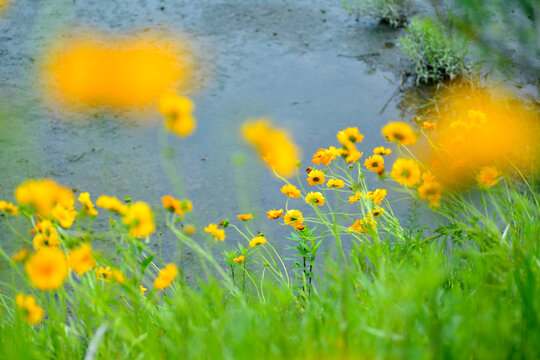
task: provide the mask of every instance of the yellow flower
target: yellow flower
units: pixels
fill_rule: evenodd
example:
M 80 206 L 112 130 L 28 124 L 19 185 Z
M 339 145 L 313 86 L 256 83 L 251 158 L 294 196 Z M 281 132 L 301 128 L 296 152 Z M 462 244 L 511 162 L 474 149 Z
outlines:
M 94 205 L 91 200 L 88 192 L 84 192 L 79 195 L 78 200 L 80 202 L 83 204 L 83 211 L 92 216 L 97 216 L 98 214 L 97 210 L 95 209 Z
M 218 225 L 216 224 L 212 224 L 212 223 L 207 226 L 209 227 L 204 228 L 204 231 L 209 233 L 214 236 L 216 243 L 218 240 L 224 241 L 225 237 L 225 230 L 223 229 L 218 229 Z
M 324 184 L 326 180 L 325 175 L 322 171 L 318 170 L 313 170 L 309 173 L 307 181 L 309 185 Z
M 52 209 L 51 213 L 52 217 L 58 221 L 61 226 L 67 229 L 72 225 L 78 212 L 71 208 L 67 208 L 61 205 L 62 204 L 58 204 Z
M 139 288 L 142 295 L 145 295 L 145 293 L 147 290 L 147 288 L 146 288 L 142 285 L 141 284 Z
M 36 325 L 40 323 L 44 316 L 44 310 L 39 306 L 35 303 L 35 298 L 31 295 L 18 294 L 15 299 L 17 306 L 21 311 L 25 321 L 32 325 Z
M 78 248 L 70 251 L 68 261 L 70 266 L 79 276 L 92 269 L 95 265 L 95 261 L 92 254 L 92 249 L 89 244 L 85 243 Z
M 296 198 L 300 197 L 301 194 L 299 189 L 297 189 L 297 187 L 291 184 L 287 184 L 283 186 L 280 191 L 287 196 L 294 198 Z
M 122 202 L 115 197 L 110 197 L 106 195 L 103 195 L 98 198 L 96 202 L 96 206 L 103 208 L 110 211 L 113 211 L 121 215 L 125 215 L 127 211 L 127 206 L 123 204 L 122 203 Z
M 2 211 L 6 214 L 12 215 L 13 216 L 17 216 L 18 214 L 18 207 L 13 204 L 14 203 L 3 201 L 5 200 L 0 200 L 0 211 Z
M 74 198 L 72 193 L 69 189 L 59 185 L 53 181 L 48 179 L 43 179 L 41 180 L 30 180 L 21 184 L 16 188 L 15 197 L 19 205 L 29 206 L 33 208 L 41 218 L 49 218 L 54 207 L 58 205 L 66 209 L 72 209 L 74 205 Z
M 383 215 L 385 211 L 384 210 L 384 209 L 380 207 L 376 207 L 376 208 L 372 210 L 372 212 L 373 218 L 377 218 Z
M 360 142 L 362 141 L 364 137 L 359 131 L 357 127 L 350 127 L 348 128 L 338 132 L 337 137 L 338 141 L 344 146 L 348 148 L 348 145 Z
M 255 147 L 264 161 L 279 174 L 289 177 L 293 175 L 300 156 L 300 153 L 296 145 L 290 140 L 290 136 L 286 131 L 272 127 L 271 122 L 267 119 L 259 119 L 261 120 L 244 123 L 242 130 L 245 140 Z
M 417 138 L 411 126 L 405 123 L 401 122 L 391 122 L 382 128 L 382 132 L 386 139 L 390 142 L 396 142 L 400 144 L 405 146 L 410 145 L 415 145 Z
M 334 147 L 332 146 L 328 149 L 326 149 L 320 148 L 313 156 L 312 162 L 316 164 L 323 164 L 327 166 L 330 165 L 331 161 L 336 158 L 339 154 L 339 151 Z
M 427 121 L 424 121 L 422 124 L 422 128 L 427 131 L 431 131 L 436 129 L 436 123 L 431 122 Z
M 105 267 L 100 266 L 98 269 L 97 266 L 94 270 L 96 274 L 96 276 L 98 280 L 102 280 L 106 282 L 110 281 L 111 277 L 112 279 L 112 272 L 110 266 Z
M 131 236 L 138 237 L 145 237 L 151 235 L 155 229 L 155 226 L 153 218 L 153 214 L 149 207 L 146 203 L 142 202 L 136 202 L 129 207 L 122 221 L 129 227 L 129 232 Z
M 284 217 L 284 223 L 291 226 L 295 227 L 304 223 L 304 220 L 302 212 L 298 210 L 294 210 L 292 209 L 287 211 Z
M 182 137 L 190 135 L 194 131 L 196 124 L 196 119 L 191 115 L 194 108 L 194 104 L 190 99 L 171 93 L 164 93 L 159 100 L 159 110 L 165 118 L 165 125 L 166 129 Z
M 165 268 L 160 270 L 158 276 L 154 281 L 154 286 L 157 290 L 161 290 L 169 286 L 172 282 L 177 276 L 178 275 L 178 271 L 177 267 L 173 264 L 169 263 Z
M 184 226 L 184 234 L 188 235 L 186 236 L 190 236 L 196 233 L 196 228 L 195 226 L 191 224 L 188 224 Z
M 346 163 L 350 163 L 358 161 L 363 155 L 363 152 L 359 152 L 355 150 L 351 151 L 349 151 L 349 152 L 345 159 Z
M 283 212 L 283 209 L 279 209 L 279 210 L 274 209 L 272 210 L 267 211 L 267 218 L 272 219 L 276 219 L 282 216 Z
M 364 217 L 364 218 L 360 220 L 356 220 L 354 224 L 348 228 L 348 231 L 363 232 L 368 232 L 376 228 L 377 224 L 376 220 L 373 219 L 368 217 Z
M 186 212 L 191 212 L 193 208 L 192 202 L 190 200 L 186 199 L 185 199 L 181 201 L 181 209 Z
M 376 147 L 375 149 L 374 147 L 373 154 L 376 155 L 388 155 L 392 153 L 392 150 L 387 148 L 381 147 Z
M 16 253 L 12 255 L 12 260 L 16 262 L 23 262 L 27 259 L 30 254 L 29 250 L 25 248 L 22 248 Z
M 327 183 L 327 187 L 330 188 L 343 188 L 345 185 L 343 180 L 339 179 L 329 179 Z
M 251 219 L 253 219 L 253 215 L 250 213 L 248 214 L 239 214 L 238 213 L 237 218 L 242 221 L 247 221 Z
M 357 191 L 355 194 L 349 197 L 349 201 L 352 205 L 355 202 L 360 200 L 360 195 Z
M 419 196 L 423 199 L 429 200 L 429 205 L 432 207 L 438 207 L 441 196 L 442 191 L 442 187 L 440 183 L 433 181 L 424 182 L 418 189 Z
M 367 195 L 363 192 L 361 192 L 360 196 L 373 201 L 375 205 L 381 205 L 382 201 L 386 198 L 387 193 L 386 189 L 376 189 L 374 192 L 368 191 Z
M 266 241 L 265 237 L 261 236 L 258 236 L 254 238 L 250 241 L 250 247 L 254 247 L 259 246 L 265 243 L 266 243 Z
M 246 258 L 242 255 L 239 256 L 234 258 L 233 261 L 236 263 L 243 262 L 245 259 Z
M 500 180 L 501 174 L 495 167 L 491 166 L 483 166 L 476 177 L 477 182 L 480 187 L 488 188 L 493 186 L 497 184 Z
M 382 169 L 384 169 L 384 159 L 382 156 L 378 155 L 374 155 L 370 157 L 365 160 L 364 164 L 365 166 L 369 171 L 373 171 L 378 172 Z
M 167 195 L 167 196 L 162 197 L 162 202 L 163 206 L 166 210 L 170 212 L 175 213 L 181 217 L 184 215 L 182 210 L 181 201 L 176 199 L 171 196 Z
M 123 274 L 118 270 L 117 269 L 113 269 L 112 272 L 112 278 L 117 282 L 122 284 L 125 282 L 125 278 Z
M 325 201 L 325 199 L 321 192 L 311 192 L 306 195 L 306 203 L 320 206 L 324 205 Z
M 68 266 L 66 258 L 63 252 L 57 247 L 43 247 L 38 252 L 33 254 L 25 264 L 25 269 L 32 284 L 40 290 L 53 290 L 61 287 L 68 274 Z
M 403 159 L 401 158 L 396 160 L 394 164 L 391 172 L 391 176 L 401 185 L 411 187 L 415 185 L 420 182 L 421 172 L 419 167 L 414 160 L 410 159 Z
M 36 223 L 36 226 L 34 230 L 36 234 L 33 239 L 34 250 L 38 250 L 43 247 L 54 246 L 61 244 L 59 238 L 57 231 L 49 220 L 43 220 Z

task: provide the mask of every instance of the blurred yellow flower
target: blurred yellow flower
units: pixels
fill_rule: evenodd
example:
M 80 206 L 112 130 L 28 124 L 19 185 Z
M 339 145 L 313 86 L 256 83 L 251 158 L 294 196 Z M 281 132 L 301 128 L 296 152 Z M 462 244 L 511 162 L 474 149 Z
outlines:
M 364 217 L 364 218 L 360 220 L 356 220 L 354 224 L 347 229 L 348 231 L 361 232 L 368 232 L 375 229 L 377 225 L 377 224 L 376 220 L 369 217 Z
M 295 227 L 298 225 L 302 225 L 304 222 L 304 220 L 302 212 L 298 210 L 290 209 L 292 210 L 288 210 L 284 216 L 284 223 L 291 226 Z
M 285 184 L 280 190 L 281 192 L 286 195 L 293 198 L 299 198 L 301 194 L 299 189 L 297 189 L 297 187 L 291 184 Z
M 68 261 L 69 265 L 79 276 L 94 268 L 95 264 L 94 258 L 92 254 L 92 249 L 90 245 L 85 243 L 78 248 L 70 250 Z
M 92 216 L 96 216 L 99 214 L 98 213 L 93 204 L 90 198 L 90 194 L 88 192 L 84 192 L 79 195 L 78 200 L 82 205 L 83 203 L 83 207 L 82 211 Z
M 327 166 L 330 165 L 331 161 L 341 154 L 339 152 L 335 147 L 331 146 L 329 147 L 331 148 L 327 149 L 320 148 L 313 156 L 312 162 L 315 164 L 323 164 Z
M 218 225 L 216 224 L 212 224 L 212 223 L 207 226 L 209 227 L 204 228 L 204 231 L 209 233 L 214 236 L 216 243 L 218 240 L 224 241 L 225 237 L 225 230 L 223 229 L 218 229 Z
M 169 286 L 172 282 L 177 276 L 178 275 L 178 271 L 177 267 L 173 264 L 169 263 L 165 268 L 160 270 L 158 276 L 154 281 L 154 286 L 157 290 L 161 290 Z
M 432 207 L 438 207 L 442 192 L 442 188 L 441 184 L 435 181 L 425 181 L 422 185 L 418 187 L 418 191 L 420 198 L 424 199 L 429 200 L 429 205 Z
M 110 281 L 111 277 L 112 279 L 112 272 L 110 266 L 105 267 L 100 266 L 98 269 L 97 266 L 94 270 L 96 274 L 96 278 L 99 280 L 102 280 L 106 282 Z
M 248 214 L 239 214 L 238 213 L 237 218 L 242 221 L 247 221 L 251 219 L 253 219 L 253 215 L 250 213 Z
M 184 227 L 184 234 L 188 236 L 194 235 L 196 231 L 196 227 L 194 225 L 190 224 L 186 224 Z
M 495 167 L 491 166 L 483 166 L 480 170 L 476 177 L 477 182 L 480 187 L 487 188 L 491 187 L 495 185 L 499 182 L 501 177 L 501 173 Z
M 416 143 L 417 139 L 416 135 L 413 130 L 411 126 L 405 123 L 401 122 L 391 122 L 383 127 L 382 132 L 386 139 L 390 142 L 396 142 L 400 144 L 405 146 L 409 145 L 413 145 Z
M 18 214 L 18 207 L 13 204 L 13 203 L 2 200 L 0 200 L 0 211 L 5 212 L 3 213 L 8 214 L 13 216 L 17 216 Z
M 122 284 L 125 282 L 125 278 L 121 271 L 120 271 L 117 269 L 113 269 L 112 272 L 112 278 L 117 282 L 121 284 Z
M 19 250 L 19 251 L 12 255 L 12 260 L 16 262 L 22 262 L 26 261 L 26 260 L 30 254 L 29 250 L 25 248 L 23 248 Z
M 272 210 L 267 211 L 267 218 L 272 219 L 276 219 L 282 216 L 283 212 L 283 209 L 276 210 L 274 209 Z
M 345 159 L 346 163 L 350 163 L 358 161 L 363 155 L 363 152 L 358 152 L 360 151 L 352 150 L 354 151 L 349 151 L 349 152 Z
M 146 203 L 142 202 L 137 202 L 129 206 L 125 215 L 122 220 L 129 228 L 129 232 L 131 236 L 138 237 L 145 237 L 151 235 L 155 229 L 154 219 L 153 214 L 150 208 Z
M 58 204 L 52 209 L 51 213 L 52 217 L 58 221 L 61 226 L 67 229 L 72 225 L 76 217 L 77 213 L 73 208 L 67 208 L 61 205 L 62 204 Z
M 32 284 L 40 290 L 53 290 L 61 287 L 68 274 L 68 267 L 67 260 L 63 252 L 57 247 L 43 247 L 38 252 L 33 254 L 25 264 L 25 269 Z
M 376 147 L 375 149 L 374 147 L 373 154 L 376 155 L 388 155 L 392 153 L 392 150 L 384 147 Z
M 250 241 L 250 247 L 254 247 L 259 246 L 265 243 L 266 243 L 266 238 L 262 236 L 258 236 L 254 238 Z
M 120 200 L 115 197 L 110 197 L 106 195 L 102 195 L 97 199 L 96 204 L 96 206 L 103 208 L 110 211 L 113 211 L 121 215 L 125 215 L 127 212 L 127 206 L 120 201 Z
M 327 187 L 330 188 L 343 188 L 345 185 L 343 180 L 339 179 L 329 179 L 327 183 Z
M 192 202 L 190 200 L 186 199 L 185 199 L 181 201 L 181 209 L 186 212 L 191 212 L 193 208 Z
M 37 233 L 33 238 L 33 245 L 35 250 L 41 249 L 42 247 L 55 246 L 60 244 L 60 240 L 57 232 L 50 220 L 43 220 L 36 223 L 36 227 L 32 230 Z
M 142 295 L 145 295 L 145 293 L 147 290 L 147 288 L 146 288 L 142 285 L 139 286 L 140 292 Z
M 257 121 L 251 121 L 245 122 L 242 128 L 242 132 L 245 140 L 255 147 L 264 161 L 280 175 L 288 177 L 293 175 L 300 156 L 299 150 L 290 138 L 289 133 L 282 129 L 274 128 L 269 119 L 261 119 Z
M 307 181 L 309 185 L 324 184 L 326 180 L 325 175 L 322 171 L 313 169 L 308 175 Z
M 306 195 L 306 200 L 305 198 L 306 203 L 320 206 L 324 205 L 325 201 L 325 199 L 321 192 L 311 192 Z
M 376 207 L 376 208 L 372 210 L 372 212 L 373 218 L 377 218 L 383 215 L 385 211 L 384 210 L 384 209 L 380 207 Z
M 184 214 L 182 209 L 182 205 L 180 200 L 178 200 L 171 196 L 167 195 L 162 197 L 162 203 L 164 208 L 168 211 L 172 213 L 176 213 L 178 216 L 182 217 Z
M 235 263 L 239 263 L 244 261 L 245 259 L 246 258 L 242 255 L 239 256 L 234 258 L 233 260 Z
M 368 193 L 361 192 L 357 197 L 361 196 L 372 201 L 377 205 L 381 205 L 382 201 L 386 198 L 387 193 L 386 189 L 377 189 L 374 191 L 368 191 Z
M 35 298 L 31 295 L 18 294 L 15 299 L 17 306 L 22 313 L 23 319 L 28 323 L 32 325 L 36 325 L 41 322 L 44 316 L 44 311 L 41 307 L 36 304 Z
M 350 127 L 348 128 L 338 132 L 337 136 L 337 140 L 344 146 L 349 149 L 349 145 L 360 142 L 363 140 L 364 136 L 359 131 L 357 127 Z
M 419 167 L 414 160 L 410 159 L 405 159 L 401 158 L 396 160 L 394 164 L 391 172 L 391 176 L 401 185 L 410 187 L 414 186 L 420 182 L 421 172 Z
M 427 121 L 424 121 L 422 124 L 422 129 L 426 130 L 427 131 L 431 131 L 436 129 L 436 123 Z
M 164 93 L 159 100 L 159 111 L 164 116 L 166 129 L 181 137 L 189 136 L 194 130 L 196 125 L 196 121 L 192 114 L 194 108 L 194 104 L 190 99 L 171 93 Z
M 23 183 L 18 186 L 15 191 L 15 198 L 19 205 L 24 206 L 28 206 L 34 209 L 41 218 L 50 218 L 52 210 L 58 205 L 65 209 L 72 209 L 74 206 L 74 199 L 73 194 L 69 189 L 57 184 L 52 180 L 46 179 L 40 180 L 30 180 Z

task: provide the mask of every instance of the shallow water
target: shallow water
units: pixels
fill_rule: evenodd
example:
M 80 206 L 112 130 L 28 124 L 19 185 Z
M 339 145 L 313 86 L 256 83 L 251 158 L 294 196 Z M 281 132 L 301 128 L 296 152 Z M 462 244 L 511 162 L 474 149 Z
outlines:
M 398 70 L 402 55 L 394 45 L 399 32 L 371 21 L 356 22 L 338 1 L 209 1 L 145 0 L 115 3 L 100 0 L 76 1 L 53 1 L 17 0 L 6 12 L 0 22 L 0 106 L 2 131 L 0 135 L 0 199 L 12 200 L 14 186 L 27 178 L 51 177 L 60 183 L 81 191 L 89 191 L 94 200 L 102 193 L 122 198 L 128 194 L 135 200 L 144 200 L 159 209 L 161 196 L 172 193 L 172 186 L 162 166 L 158 149 L 159 118 L 150 126 L 126 121 L 123 116 L 104 113 L 79 118 L 42 102 L 36 87 L 36 58 L 59 36 L 77 30 L 82 26 L 120 33 L 148 27 L 162 27 L 189 34 L 205 70 L 200 88 L 191 95 L 197 106 L 198 129 L 192 137 L 183 140 L 169 137 L 176 156 L 171 160 L 184 182 L 186 195 L 192 200 L 201 225 L 233 217 L 239 212 L 255 211 L 257 225 L 252 228 L 262 230 L 281 248 L 285 247 L 284 229 L 279 230 L 265 218 L 264 210 L 284 207 L 285 199 L 278 191 L 282 184 L 256 158 L 238 136 L 240 124 L 248 117 L 269 116 L 279 125 L 290 129 L 296 142 L 302 148 L 304 164 L 310 163 L 311 155 L 320 147 L 336 145 L 336 131 L 356 125 L 366 137 L 360 149 L 367 153 L 385 142 L 379 130 L 385 123 L 399 119 L 398 98 L 393 96 L 401 81 Z M 14 252 L 19 245 L 12 242 L 10 234 L 2 230 L 0 242 L 8 253 Z M 246 166 L 234 173 L 232 156 L 246 153 Z M 163 240 L 167 259 L 174 258 L 174 241 L 166 235 Z M 230 230 L 224 248 L 242 240 Z

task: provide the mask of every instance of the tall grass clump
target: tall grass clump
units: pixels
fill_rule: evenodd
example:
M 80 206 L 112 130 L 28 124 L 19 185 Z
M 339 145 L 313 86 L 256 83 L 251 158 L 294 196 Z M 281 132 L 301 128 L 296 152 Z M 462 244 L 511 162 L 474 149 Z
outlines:
M 395 28 L 401 27 L 406 24 L 412 12 L 412 0 L 354 0 L 353 4 L 346 0 L 345 4 L 346 8 L 355 13 L 372 17 L 381 22 L 386 23 Z
M 376 358 L 423 359 L 427 358 L 534 359 L 540 357 L 540 234 L 540 211 L 538 193 L 534 190 L 532 172 L 525 172 L 501 159 L 473 167 L 461 188 L 452 188 L 414 151 L 421 141 L 432 144 L 435 151 L 445 153 L 439 142 L 433 142 L 434 126 L 416 129 L 403 122 L 391 122 L 381 129 L 388 144 L 371 149 L 362 145 L 364 137 L 356 126 L 337 132 L 337 143 L 316 151 L 306 172 L 299 172 L 298 151 L 287 131 L 275 128 L 269 120 L 249 121 L 242 127 L 243 135 L 282 182 L 280 208 L 267 209 L 264 220 L 247 212 L 200 227 L 191 201 L 166 195 L 156 207 L 134 199 L 100 195 L 95 202 L 87 191 L 75 197 L 71 190 L 49 179 L 25 181 L 15 189 L 15 201 L 0 201 L 3 220 L 13 231 L 13 241 L 20 245 L 20 251 L 10 255 L 0 247 L 0 255 L 12 275 L 1 282 L 0 358 L 13 359 L 247 359 L 318 358 L 341 359 Z M 408 229 L 393 213 L 394 202 L 415 199 L 426 205 L 423 224 Z M 194 122 L 185 99 L 169 95 L 164 114 L 172 132 Z M 156 215 L 163 217 L 167 234 L 177 241 L 180 259 L 153 251 L 153 243 L 161 244 L 161 233 L 156 234 Z M 276 235 L 255 230 L 263 220 L 288 229 L 293 259 L 285 260 Z M 470 118 L 457 114 L 457 119 L 473 134 L 489 124 L 489 113 L 467 108 Z M 200 273 L 189 274 L 195 281 L 187 282 L 183 259 L 185 248 L 200 265 Z M 114 251 L 100 253 L 97 240 L 106 240 Z M 98 217 L 107 220 L 108 227 L 97 229 L 92 225 Z
M 467 43 L 463 40 L 454 35 L 452 35 L 440 24 L 429 18 L 415 18 L 407 25 L 406 34 L 399 38 L 399 43 L 400 47 L 406 56 L 410 58 L 414 64 L 417 83 L 427 83 L 447 79 L 452 79 L 465 73 L 466 69 L 465 58 L 467 54 Z

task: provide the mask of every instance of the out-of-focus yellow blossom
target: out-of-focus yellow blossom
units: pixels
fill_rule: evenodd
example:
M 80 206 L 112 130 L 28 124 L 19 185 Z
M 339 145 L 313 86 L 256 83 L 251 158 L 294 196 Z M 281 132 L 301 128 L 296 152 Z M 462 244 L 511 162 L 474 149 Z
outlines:
M 84 192 L 79 195 L 78 200 L 79 202 L 83 204 L 83 208 L 82 211 L 92 216 L 96 216 L 99 214 L 98 213 L 94 206 L 90 198 L 90 194 L 88 192 Z
M 413 130 L 411 126 L 405 123 L 401 122 L 391 122 L 386 125 L 382 128 L 382 133 L 389 142 L 396 142 L 400 144 L 405 146 L 409 145 L 413 145 L 416 143 L 417 139 L 416 135 Z
M 377 218 L 383 215 L 385 211 L 384 210 L 384 209 L 380 207 L 376 207 L 376 208 L 372 210 L 372 212 L 373 218 Z
M 76 272 L 80 276 L 95 267 L 95 261 L 92 253 L 92 249 L 89 244 L 85 243 L 78 248 L 70 250 L 68 262 L 72 270 Z
M 274 209 L 272 210 L 267 211 L 267 218 L 272 219 L 276 219 L 282 216 L 283 212 L 283 209 L 279 209 L 279 210 Z
M 258 236 L 254 238 L 250 241 L 250 247 L 254 247 L 259 246 L 265 243 L 266 243 L 266 238 L 262 236 Z
M 364 217 L 364 218 L 360 220 L 356 220 L 355 222 L 352 226 L 348 227 L 348 231 L 361 232 L 368 232 L 376 228 L 377 224 L 376 220 L 373 219 L 369 217 Z
M 245 259 L 246 258 L 242 255 L 239 256 L 234 258 L 233 260 L 235 263 L 239 263 L 244 261 Z
M 113 269 L 112 272 L 112 278 L 117 282 L 121 284 L 124 284 L 125 282 L 125 278 L 121 271 L 120 271 L 117 269 Z
M 358 152 L 360 151 L 352 150 L 354 151 L 349 151 L 349 152 L 345 159 L 346 163 L 350 163 L 358 161 L 363 155 L 363 152 Z
M 43 247 L 37 252 L 33 254 L 25 264 L 25 269 L 32 284 L 40 290 L 53 290 L 62 286 L 64 281 L 68 274 L 68 265 L 67 260 L 63 252 L 57 247 Z
M 329 179 L 327 183 L 327 187 L 330 188 L 343 188 L 345 185 L 343 180 L 339 179 Z
M 423 199 L 429 200 L 429 206 L 436 207 L 440 206 L 439 201 L 442 195 L 442 185 L 435 181 L 429 181 L 423 183 L 418 189 L 419 196 Z
M 50 218 L 52 210 L 58 205 L 66 209 L 72 209 L 74 206 L 74 200 L 73 193 L 68 189 L 55 183 L 53 180 L 45 179 L 40 180 L 30 180 L 23 183 L 18 186 L 15 191 L 15 198 L 19 205 L 24 206 L 28 206 L 34 209 L 41 218 Z
M 76 217 L 77 213 L 73 208 L 67 208 L 61 205 L 62 204 L 58 204 L 52 209 L 51 213 L 52 217 L 58 221 L 61 226 L 67 229 L 72 225 Z
M 308 175 L 307 181 L 309 185 L 311 185 L 324 184 L 326 180 L 325 175 L 322 171 L 314 169 Z
M 13 203 L 2 200 L 0 200 L 0 211 L 5 212 L 3 213 L 8 214 L 13 216 L 17 216 L 18 214 L 18 207 L 13 204 Z
M 188 225 L 185 225 L 183 229 L 184 229 L 184 234 L 188 235 L 186 236 L 190 236 L 196 233 L 196 228 L 195 226 L 191 224 L 186 224 Z
M 24 262 L 29 257 L 30 253 L 28 249 L 24 248 L 22 248 L 14 254 L 12 256 L 12 260 L 16 262 Z
M 160 270 L 158 276 L 154 281 L 154 286 L 157 290 L 161 290 L 169 286 L 177 276 L 178 275 L 178 271 L 177 267 L 173 264 L 169 263 L 165 268 Z
M 306 195 L 306 203 L 320 206 L 324 205 L 325 201 L 325 199 L 321 192 L 311 192 Z
M 436 130 L 437 126 L 436 127 L 436 123 L 427 121 L 424 121 L 422 124 L 422 129 L 426 130 L 427 131 L 431 131 Z
M 106 195 L 102 195 L 97 199 L 96 204 L 96 206 L 103 208 L 107 210 L 116 212 L 117 214 L 124 215 L 127 213 L 127 206 L 120 201 L 120 200 L 115 197 L 110 197 Z
M 419 167 L 414 160 L 410 159 L 405 159 L 401 158 L 396 160 L 394 164 L 391 172 L 391 176 L 401 185 L 410 187 L 414 186 L 420 182 L 421 175 L 421 171 Z
M 365 160 L 364 164 L 366 168 L 370 171 L 373 171 L 378 172 L 382 169 L 384 169 L 384 159 L 382 156 L 378 155 L 373 155 Z
M 194 131 L 196 124 L 196 120 L 192 115 L 195 105 L 190 99 L 171 93 L 164 93 L 159 100 L 159 110 L 165 119 L 165 125 L 166 129 L 181 137 L 189 136 Z
M 204 231 L 209 233 L 214 236 L 216 242 L 219 240 L 224 241 L 225 237 L 225 230 L 223 229 L 219 229 L 217 224 L 212 224 L 212 223 L 207 226 L 209 227 L 204 228 Z
M 142 295 L 145 295 L 145 293 L 147 290 L 147 288 L 146 288 L 142 285 L 139 286 L 140 292 Z
M 247 221 L 251 219 L 253 219 L 253 215 L 250 213 L 248 214 L 239 214 L 238 213 L 237 218 L 242 221 Z
M 284 223 L 291 226 L 296 227 L 297 225 L 301 225 L 305 222 L 304 221 L 303 215 L 301 211 L 293 209 L 289 210 L 288 210 L 284 216 Z
M 284 130 L 272 127 L 271 123 L 269 119 L 263 119 L 256 121 L 251 121 L 245 122 L 242 128 L 243 135 L 247 142 L 255 147 L 264 161 L 279 174 L 287 177 L 292 176 L 300 157 L 300 152 L 296 145 L 292 142 L 288 133 Z
M 22 313 L 24 320 L 28 323 L 32 325 L 38 325 L 42 320 L 44 316 L 44 311 L 41 307 L 36 304 L 35 298 L 31 295 L 18 294 L 15 299 L 17 306 Z
M 359 131 L 357 127 L 350 127 L 348 128 L 338 132 L 337 136 L 337 140 L 345 147 L 349 150 L 349 146 L 355 143 L 361 142 L 363 140 L 364 136 Z
M 355 194 L 349 197 L 349 201 L 351 204 L 355 203 L 355 202 L 360 200 L 360 195 L 357 191 Z
M 294 198 L 299 198 L 301 194 L 299 189 L 295 186 L 291 184 L 285 184 L 280 190 L 281 192 L 287 196 Z
M 374 147 L 373 154 L 376 155 L 388 155 L 392 153 L 392 150 L 388 148 L 382 147 L 376 147 L 375 149 Z
M 106 282 L 110 281 L 110 280 L 112 277 L 112 272 L 110 266 L 105 267 L 100 266 L 98 269 L 97 266 L 94 270 L 96 274 L 96 277 L 98 280 L 102 280 Z
M 35 250 L 39 250 L 43 247 L 55 246 L 60 244 L 60 240 L 57 232 L 50 220 L 43 220 L 36 223 L 36 226 L 34 230 L 36 234 L 33 238 L 33 245 Z
M 501 177 L 501 173 L 495 167 L 491 166 L 483 166 L 480 170 L 476 177 L 477 182 L 480 187 L 487 188 L 491 187 L 495 185 L 499 182 Z
M 129 228 L 129 232 L 131 236 L 138 237 L 145 237 L 151 235 L 155 229 L 153 214 L 150 208 L 146 203 L 142 202 L 136 202 L 129 207 L 125 215 L 122 220 Z
M 172 213 L 176 213 L 178 216 L 183 217 L 184 214 L 182 209 L 181 202 L 180 200 L 176 199 L 171 196 L 167 195 L 162 197 L 162 203 L 164 208 L 168 211 Z
M 331 148 L 327 149 L 320 148 L 313 156 L 312 162 L 315 164 L 323 164 L 327 166 L 330 165 L 331 161 L 341 154 L 340 153 L 335 147 L 331 146 L 329 147 Z

